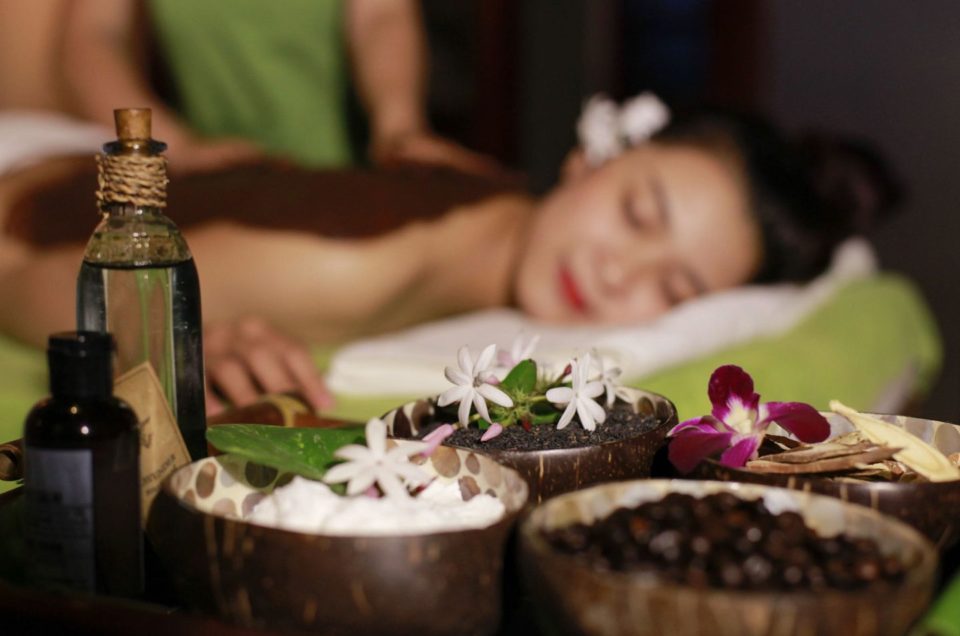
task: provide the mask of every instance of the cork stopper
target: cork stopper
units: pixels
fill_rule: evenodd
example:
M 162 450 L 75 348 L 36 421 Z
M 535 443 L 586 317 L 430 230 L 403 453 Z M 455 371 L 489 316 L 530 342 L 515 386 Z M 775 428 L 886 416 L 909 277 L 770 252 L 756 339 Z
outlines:
M 98 189 L 96 194 L 101 210 L 112 204 L 127 203 L 140 207 L 164 208 L 166 204 L 166 186 L 168 182 L 166 171 L 166 160 L 161 154 L 166 145 L 151 138 L 151 112 L 149 108 L 124 108 L 113 110 L 118 140 L 103 145 L 104 153 L 97 155 L 98 173 Z
M 114 116 L 117 136 L 120 141 L 142 141 L 151 139 L 151 110 L 148 108 L 126 108 L 114 110 Z

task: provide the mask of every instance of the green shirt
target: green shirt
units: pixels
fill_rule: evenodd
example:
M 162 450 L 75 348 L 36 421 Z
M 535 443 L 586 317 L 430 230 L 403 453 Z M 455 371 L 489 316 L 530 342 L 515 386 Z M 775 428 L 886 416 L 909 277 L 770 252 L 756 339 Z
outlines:
M 344 53 L 341 0 L 150 0 L 151 14 L 165 59 L 179 94 L 183 116 L 195 131 L 209 137 L 233 136 L 251 139 L 273 155 L 287 157 L 307 167 L 348 165 L 352 159 L 346 112 L 346 66 Z

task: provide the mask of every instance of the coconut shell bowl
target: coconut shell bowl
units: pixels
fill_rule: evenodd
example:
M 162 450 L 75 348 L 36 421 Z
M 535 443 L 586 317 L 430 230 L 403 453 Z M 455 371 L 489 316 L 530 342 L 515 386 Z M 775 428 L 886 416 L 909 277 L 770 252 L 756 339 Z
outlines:
M 905 633 L 930 602 L 936 571 L 936 550 L 932 544 L 912 527 L 864 507 L 853 505 L 831 497 L 759 485 L 687 480 L 642 480 L 601 485 L 554 498 L 535 507 L 519 528 L 521 565 L 525 587 L 535 598 L 538 616 L 551 633 L 621 635 L 740 635 L 840 634 L 852 636 Z M 825 538 L 843 534 L 863 544 L 863 538 L 873 539 L 873 553 L 902 564 L 897 578 L 870 587 L 785 588 L 774 585 L 748 589 L 692 584 L 687 581 L 669 582 L 656 572 L 600 567 L 584 554 L 564 552 L 548 539 L 581 523 L 592 528 L 617 508 L 635 508 L 645 502 L 661 501 L 666 507 L 668 493 L 685 493 L 700 501 L 707 495 L 732 492 L 740 502 L 760 499 L 776 516 L 790 510 L 802 517 L 805 526 Z M 771 576 L 784 576 L 776 568 Z
M 822 477 L 761 473 L 745 469 L 730 468 L 712 460 L 706 460 L 690 475 L 695 478 L 765 484 L 825 494 L 870 508 L 895 517 L 915 527 L 927 536 L 942 550 L 956 546 L 960 537 L 960 481 L 930 482 L 885 482 L 841 480 Z M 960 429 L 957 425 L 931 420 L 895 415 L 875 415 L 881 419 L 902 428 L 937 448 L 946 455 L 960 452 Z M 850 423 L 839 414 L 823 413 L 831 426 L 831 437 L 852 431 Z M 771 427 L 771 432 L 786 434 L 777 427 Z
M 517 473 L 486 457 L 457 449 L 440 447 L 421 467 L 445 480 L 456 480 L 465 498 L 482 491 L 500 498 L 508 512 L 498 522 L 486 528 L 401 536 L 336 536 L 309 534 L 250 524 L 240 518 L 267 494 L 290 477 L 232 456 L 213 457 L 193 462 L 168 477 L 150 510 L 147 532 L 183 603 L 245 627 L 331 634 L 492 634 L 500 619 L 501 575 L 505 542 L 518 513 L 527 503 L 527 486 Z
M 676 408 L 666 397 L 639 389 L 626 389 L 636 413 L 655 417 L 658 421 L 653 428 L 641 434 L 621 440 L 574 448 L 520 451 L 492 450 L 482 452 L 504 465 L 516 470 L 528 484 L 531 503 L 539 502 L 558 494 L 605 482 L 649 477 L 654 455 L 663 445 L 667 432 L 678 423 Z M 408 403 L 383 416 L 391 435 L 398 438 L 413 438 L 438 423 L 436 397 Z

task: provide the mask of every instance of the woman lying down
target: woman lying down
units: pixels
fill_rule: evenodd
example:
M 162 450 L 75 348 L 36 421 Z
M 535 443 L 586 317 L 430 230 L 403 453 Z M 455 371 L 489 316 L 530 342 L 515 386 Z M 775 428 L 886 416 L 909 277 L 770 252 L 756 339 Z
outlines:
M 633 323 L 650 320 L 685 300 L 743 284 L 810 280 L 824 269 L 835 246 L 851 234 L 864 232 L 893 205 L 895 191 L 882 164 L 855 144 L 818 140 L 794 143 L 761 121 L 720 112 L 699 112 L 678 116 L 648 139 L 591 153 L 543 198 L 535 198 L 510 185 L 423 168 L 378 172 L 310 172 L 268 162 L 178 177 L 170 186 L 168 213 L 183 230 L 197 263 L 201 283 L 208 379 L 217 394 L 241 405 L 262 393 L 301 390 L 316 407 L 329 406 L 328 395 L 302 343 L 336 343 L 462 312 L 510 304 L 539 320 L 563 323 Z M 84 245 L 96 223 L 93 160 L 56 158 L 0 178 L 0 330 L 39 346 L 50 332 L 74 327 L 76 278 Z M 210 394 L 209 407 L 219 409 L 220 402 Z

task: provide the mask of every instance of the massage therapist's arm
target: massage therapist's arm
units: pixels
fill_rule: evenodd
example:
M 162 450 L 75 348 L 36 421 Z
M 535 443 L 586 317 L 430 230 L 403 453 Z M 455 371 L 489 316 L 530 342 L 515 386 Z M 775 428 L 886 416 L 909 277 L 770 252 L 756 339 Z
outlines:
M 406 135 L 423 133 L 428 128 L 425 116 L 426 55 L 425 38 L 419 6 L 417 0 L 347 0 L 345 14 L 347 41 L 353 64 L 353 76 L 361 98 L 367 110 L 375 146 Z
M 431 131 L 426 114 L 427 48 L 421 12 L 418 0 L 348 0 L 346 5 L 345 30 L 353 67 L 353 79 L 368 115 L 372 133 L 371 158 L 379 163 L 405 160 L 447 164 L 469 172 L 494 172 L 498 168 L 494 161 L 438 136 Z
M 75 115 L 113 127 L 113 109 L 127 107 L 147 107 L 152 110 L 153 136 L 167 143 L 169 147 L 167 155 L 174 170 L 187 170 L 217 166 L 258 156 L 260 152 L 249 142 L 234 139 L 204 140 L 197 137 L 151 89 L 136 61 L 134 18 L 135 3 L 130 0 L 97 0 L 89 2 L 64 2 L 65 22 L 61 51 L 64 88 Z

